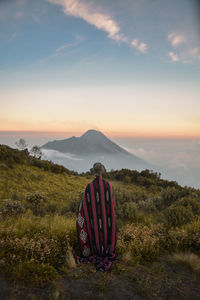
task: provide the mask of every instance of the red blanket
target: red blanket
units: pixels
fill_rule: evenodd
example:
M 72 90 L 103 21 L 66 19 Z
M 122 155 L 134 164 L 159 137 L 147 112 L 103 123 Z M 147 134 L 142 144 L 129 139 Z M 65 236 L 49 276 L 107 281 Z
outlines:
M 115 213 L 115 205 L 116 203 L 111 184 L 100 176 L 97 176 L 91 183 L 87 185 L 83 198 L 80 204 L 78 216 L 76 224 L 80 252 L 80 256 L 75 256 L 76 261 L 77 263 L 81 262 L 85 263 L 90 262 L 95 264 L 97 269 L 103 272 L 109 270 L 112 264 L 119 259 L 115 251 L 117 236 L 116 232 Z

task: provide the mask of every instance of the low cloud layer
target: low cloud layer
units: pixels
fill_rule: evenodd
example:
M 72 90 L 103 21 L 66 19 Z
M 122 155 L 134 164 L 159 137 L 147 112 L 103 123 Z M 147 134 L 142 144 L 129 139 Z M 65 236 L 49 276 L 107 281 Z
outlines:
M 200 176 L 200 140 L 196 139 L 192 140 L 181 140 L 145 139 L 118 139 L 115 141 L 128 151 L 134 154 L 143 159 L 161 167 L 162 178 L 172 180 L 176 180 L 179 184 L 191 186 L 198 188 L 200 188 L 200 184 L 199 180 Z
M 45 157 L 45 159 L 49 160 L 58 159 L 68 159 L 74 161 L 79 161 L 83 160 L 83 159 L 76 156 L 70 153 L 64 153 L 54 150 L 46 149 L 42 149 L 42 151 Z

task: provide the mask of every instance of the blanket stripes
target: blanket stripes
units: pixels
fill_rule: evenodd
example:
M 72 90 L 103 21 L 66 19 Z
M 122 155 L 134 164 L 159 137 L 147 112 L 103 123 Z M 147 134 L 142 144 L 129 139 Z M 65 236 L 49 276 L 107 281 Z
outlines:
M 95 264 L 97 269 L 104 272 L 110 269 L 111 265 L 119 259 L 115 251 L 117 237 L 115 219 L 116 219 L 115 212 L 115 207 L 116 203 L 111 184 L 100 176 L 97 176 L 92 182 L 87 185 L 79 208 L 78 217 L 76 223 L 77 234 L 80 252 L 80 256 L 74 256 L 77 263 L 81 262 L 84 263 L 90 262 Z

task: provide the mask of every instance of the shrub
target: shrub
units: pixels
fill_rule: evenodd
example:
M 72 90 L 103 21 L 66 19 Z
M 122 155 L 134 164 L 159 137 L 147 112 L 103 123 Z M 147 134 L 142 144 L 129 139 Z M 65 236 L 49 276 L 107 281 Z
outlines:
M 181 199 L 174 204 L 178 207 L 182 207 L 181 206 L 186 208 L 191 209 L 195 216 L 196 215 L 200 215 L 200 200 L 193 198 L 189 197 L 185 197 Z
M 137 204 L 133 202 L 126 202 L 123 207 L 123 215 L 121 217 L 124 219 L 132 220 L 136 218 L 137 214 Z
M 165 210 L 164 213 L 165 218 L 167 227 L 168 226 L 180 226 L 192 221 L 200 215 L 200 201 L 197 199 L 193 199 L 190 197 L 184 197 L 176 202 Z
M 60 214 L 61 215 L 69 215 L 67 216 L 73 215 L 77 216 L 78 214 L 80 203 L 82 199 L 83 194 L 81 191 L 77 197 L 69 202 L 68 205 L 65 206 L 61 209 Z
M 144 226 L 142 223 L 136 226 L 132 224 L 128 224 L 122 228 L 119 232 L 117 250 L 121 254 L 127 253 L 131 254 L 131 260 L 136 261 L 151 261 L 157 257 L 164 249 L 165 241 L 165 230 L 162 225 L 156 225 Z
M 7 266 L 12 269 L 21 262 L 33 260 L 35 262 L 47 264 L 56 268 L 59 268 L 66 263 L 66 259 L 72 244 L 73 250 L 78 250 L 78 246 L 76 234 L 75 221 L 70 220 L 60 216 L 47 216 L 43 218 L 37 217 L 28 213 L 20 218 L 13 224 L 13 219 L 7 220 L 3 227 L 1 225 L 0 240 L 0 261 L 4 260 Z
M 20 164 L 19 163 L 23 164 L 28 162 L 29 160 L 29 153 L 27 149 L 21 151 L 16 149 L 13 149 L 5 145 L 0 145 L 0 161 L 1 161 L 5 164 L 10 168 L 12 168 L 16 163 Z
M 175 205 L 167 208 L 164 213 L 166 226 L 168 227 L 175 226 L 180 226 L 189 222 L 193 220 L 194 216 L 194 215 L 191 208 L 190 207 L 186 208 L 181 206 L 175 206 Z
M 22 280 L 26 283 L 30 284 L 39 284 L 43 282 L 50 282 L 55 280 L 59 278 L 60 277 L 58 273 L 54 267 L 50 265 L 42 263 L 40 263 L 34 260 L 30 260 L 28 261 L 22 261 L 11 270 L 10 271 L 9 277 L 15 281 Z
M 184 226 L 185 229 L 187 233 L 187 240 L 186 242 L 189 248 L 193 251 L 200 251 L 200 218 L 198 218 L 198 219 L 191 223 Z
M 156 209 L 160 211 L 164 209 L 165 207 L 164 203 L 163 202 L 163 198 L 160 196 L 156 196 L 152 198 L 152 200 L 154 204 Z
M 147 178 L 143 176 L 138 176 L 137 182 L 138 184 L 146 187 L 147 188 L 152 187 L 150 186 L 154 185 L 154 179 L 152 178 Z
M 38 193 L 34 193 L 34 194 L 27 195 L 26 198 L 27 204 L 27 208 L 31 209 L 34 214 L 37 215 L 44 216 L 45 212 L 44 209 L 44 207 L 42 207 L 46 201 L 46 198 L 42 195 Z
M 154 203 L 152 199 L 148 199 L 144 201 L 144 200 L 139 201 L 138 204 L 138 208 L 143 210 L 147 212 L 152 212 L 156 211 L 156 208 Z
M 190 246 L 188 242 L 188 235 L 187 231 L 183 228 L 179 229 L 181 228 L 171 229 L 173 228 L 169 229 L 166 235 L 165 242 L 165 249 L 168 251 L 183 250 L 185 251 L 186 249 L 189 250 Z
M 126 183 L 131 183 L 131 177 L 127 175 L 125 177 L 124 175 L 123 182 Z
M 22 214 L 26 211 L 26 209 L 23 204 L 18 201 L 15 201 L 9 200 L 1 207 L 0 212 L 2 217 L 4 218 L 8 216 L 16 216 Z
M 173 203 L 180 197 L 179 195 L 179 191 L 174 187 L 168 187 L 162 191 L 161 195 L 163 200 L 163 204 L 166 206 L 164 207 L 169 206 Z
M 51 203 L 47 205 L 46 208 L 46 212 L 52 214 L 56 213 L 58 210 L 58 203 Z

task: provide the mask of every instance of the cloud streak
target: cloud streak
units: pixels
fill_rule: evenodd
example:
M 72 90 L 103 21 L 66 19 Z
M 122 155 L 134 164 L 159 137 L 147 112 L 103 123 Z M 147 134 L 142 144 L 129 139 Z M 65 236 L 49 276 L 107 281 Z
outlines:
M 67 50 L 70 48 L 72 48 L 78 46 L 83 40 L 83 38 L 79 36 L 78 36 L 75 41 L 70 43 L 66 43 L 57 48 L 53 54 L 45 58 L 43 58 L 38 61 L 39 63 L 43 63 L 48 61 L 57 57 L 59 57 L 63 56 L 67 54 Z
M 80 18 L 84 20 L 88 23 L 95 26 L 96 28 L 104 31 L 107 32 L 109 38 L 113 39 L 114 40 L 126 42 L 127 38 L 120 34 L 120 28 L 116 21 L 112 19 L 112 17 L 108 15 L 100 13 L 95 11 L 95 9 L 93 5 L 88 3 L 85 3 L 79 0 L 47 0 L 48 2 L 62 6 L 65 14 Z
M 70 15 L 82 19 L 88 23 L 96 27 L 97 29 L 105 31 L 110 39 L 120 42 L 126 43 L 131 46 L 135 47 L 139 52 L 143 53 L 147 53 L 147 44 L 143 42 L 140 42 L 137 40 L 130 41 L 125 35 L 120 32 L 120 27 L 116 21 L 109 15 L 97 11 L 94 4 L 81 1 L 82 0 L 46 0 L 50 3 L 62 6 L 65 14 Z
M 50 160 L 57 159 L 69 159 L 73 161 L 73 160 L 76 161 L 82 161 L 83 159 L 78 157 L 73 154 L 69 153 L 63 153 L 56 150 L 48 149 L 42 149 L 42 151 L 45 155 L 47 159 L 52 159 Z

